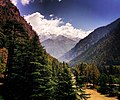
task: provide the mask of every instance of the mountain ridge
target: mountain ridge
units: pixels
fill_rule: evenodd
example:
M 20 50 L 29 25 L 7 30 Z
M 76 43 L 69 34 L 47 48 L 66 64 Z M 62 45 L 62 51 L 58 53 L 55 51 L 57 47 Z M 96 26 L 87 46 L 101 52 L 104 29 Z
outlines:
M 36 33 L 33 29 L 31 25 L 27 23 L 27 21 L 23 18 L 25 17 L 21 17 L 20 14 L 19 9 L 15 6 L 12 4 L 10 0 L 3 0 L 5 1 L 1 0 L 0 3 L 0 11 L 2 15 L 1 17 L 0 15 L 0 22 L 4 22 L 2 21 L 6 22 L 7 20 L 12 21 L 16 21 L 23 25 L 24 28 L 25 26 L 25 31 L 27 31 L 27 33 L 30 33 L 28 34 L 30 38 L 34 37 Z
M 92 46 L 87 50 L 75 58 L 68 63 L 73 66 L 79 64 L 80 62 L 84 62 L 91 63 L 95 64 L 99 66 L 104 65 L 119 65 L 120 63 L 120 52 L 119 54 L 120 48 L 120 44 L 119 46 L 120 40 L 119 41 L 120 37 L 120 24 L 119 22 L 118 26 L 107 35 L 101 39 L 95 44 Z
M 68 51 L 73 47 L 74 47 L 77 42 L 77 39 L 76 41 L 66 37 L 62 35 L 60 35 L 54 38 L 50 38 L 46 40 L 41 43 L 44 47 L 48 53 L 56 58 L 58 58 L 64 54 L 64 53 Z
M 75 46 L 76 47 L 74 47 L 69 51 L 63 55 L 60 59 L 61 61 L 65 61 L 68 62 L 76 57 L 88 49 L 88 48 L 96 43 L 102 38 L 106 35 L 111 31 L 114 30 L 114 29 L 118 24 L 120 22 L 120 18 L 118 18 L 118 19 L 111 23 L 105 26 L 101 27 L 100 27 L 96 29 L 92 32 L 86 37 L 85 38 L 80 40 Z

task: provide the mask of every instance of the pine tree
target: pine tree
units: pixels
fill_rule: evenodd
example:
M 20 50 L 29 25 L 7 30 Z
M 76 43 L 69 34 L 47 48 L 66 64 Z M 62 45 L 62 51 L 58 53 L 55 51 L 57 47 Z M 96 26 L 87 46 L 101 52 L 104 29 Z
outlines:
M 0 48 L 4 47 L 5 43 L 5 36 L 1 31 L 0 33 Z
M 52 62 L 53 61 L 51 64 L 48 58 L 49 55 L 48 55 L 39 42 L 39 38 L 36 34 L 31 38 L 28 36 L 25 30 L 22 25 L 16 22 L 9 22 L 4 25 L 3 26 L 3 32 L 5 36 L 6 41 L 4 46 L 8 49 L 8 56 L 7 67 L 8 75 L 5 82 L 5 91 L 8 91 L 3 93 L 5 93 L 6 100 L 39 100 L 37 99 L 44 100 L 71 100 L 71 99 L 75 100 L 76 98 L 76 94 L 75 89 L 71 86 L 73 86 L 70 69 L 69 69 L 67 64 L 63 63 L 59 63 L 56 59 L 52 58 Z
M 108 77 L 106 74 L 101 74 L 99 80 L 100 89 L 97 91 L 100 91 L 102 93 L 107 93 L 107 89 Z
M 52 100 L 52 98 L 50 94 L 51 94 L 51 89 L 52 89 L 50 81 L 51 79 L 51 74 L 48 67 L 40 64 L 41 63 L 35 62 L 33 62 L 31 63 L 33 68 L 33 72 L 31 73 L 32 75 L 31 76 L 33 80 L 33 88 L 32 86 L 33 90 L 31 97 L 32 100 L 40 100 L 38 99 L 43 100 Z
M 59 79 L 58 84 L 58 99 L 55 100 L 73 100 L 71 99 L 76 100 L 76 93 L 74 88 L 73 87 L 72 79 L 70 70 L 64 62 L 63 64 L 63 68 L 61 73 L 59 74 L 58 79 Z

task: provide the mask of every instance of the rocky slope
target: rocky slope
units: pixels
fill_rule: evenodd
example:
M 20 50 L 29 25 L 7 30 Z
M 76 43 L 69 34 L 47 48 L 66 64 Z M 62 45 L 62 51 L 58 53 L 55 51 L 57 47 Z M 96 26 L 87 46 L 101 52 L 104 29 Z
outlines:
M 56 58 L 58 58 L 62 56 L 62 55 L 68 51 L 73 47 L 74 47 L 77 42 L 78 41 L 75 41 L 64 36 L 60 35 L 54 38 L 48 39 L 44 41 L 41 43 L 49 54 Z
M 74 65 L 76 65 L 80 63 L 80 62 L 84 62 L 91 63 L 101 66 L 102 65 L 120 65 L 120 43 L 119 45 L 120 41 L 120 21 L 118 25 L 118 26 L 107 35 L 105 37 L 101 39 L 96 43 L 84 52 L 69 62 L 69 64 L 73 66 Z
M 34 37 L 36 33 L 35 34 L 35 30 L 34 32 L 31 26 L 31 25 L 28 24 L 26 20 L 24 20 L 24 18 L 20 16 L 19 10 L 18 10 L 16 6 L 13 5 L 10 1 L 11 0 L 0 0 L 0 14 L 3 16 L 0 16 L 0 23 L 5 24 L 8 20 L 10 22 L 11 21 L 15 22 L 19 22 L 19 24 L 21 24 L 24 28 L 26 32 L 27 34 L 28 32 L 28 36 L 31 38 Z
M 73 48 L 62 56 L 60 59 L 62 60 L 60 61 L 64 61 L 68 62 L 73 59 L 75 58 L 84 52 L 89 48 L 99 41 L 101 39 L 104 37 L 113 30 L 114 30 L 119 23 L 120 21 L 120 19 L 117 19 L 117 20 L 106 26 L 101 27 L 96 29 L 85 38 L 81 40 L 76 44 L 74 48 Z

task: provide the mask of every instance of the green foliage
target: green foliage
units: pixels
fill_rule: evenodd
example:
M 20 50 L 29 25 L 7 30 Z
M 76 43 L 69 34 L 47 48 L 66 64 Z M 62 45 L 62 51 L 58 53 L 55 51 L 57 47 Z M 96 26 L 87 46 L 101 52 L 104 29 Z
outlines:
M 2 96 L 0 96 L 0 100 L 4 100 Z
M 99 87 L 98 91 L 102 93 L 107 93 L 107 91 L 108 85 L 107 87 L 108 80 L 109 80 L 107 75 L 105 74 L 101 74 L 99 79 L 99 83 L 100 87 Z
M 105 86 L 108 82 L 108 76 L 105 74 L 101 74 L 99 80 L 100 87 L 101 86 Z
M 99 82 L 99 86 L 100 86 L 98 90 L 100 92 L 104 94 L 110 94 L 108 95 L 113 96 L 117 95 L 118 91 L 119 93 L 119 83 L 120 85 L 119 72 L 118 70 L 119 66 L 117 69 L 117 66 L 105 66 L 107 67 L 103 68 L 103 72 L 101 73 L 104 73 L 100 75 Z
M 39 100 L 37 99 L 44 100 L 68 100 L 73 99 L 71 100 L 76 100 L 76 95 L 75 88 L 73 88 L 73 85 L 71 76 L 71 72 L 67 64 L 63 63 L 63 64 L 58 62 L 57 60 L 53 58 L 48 55 L 39 42 L 39 38 L 36 34 L 31 38 L 25 30 L 22 24 L 21 24 L 16 21 L 8 21 L 2 25 L 3 33 L 6 41 L 4 43 L 4 47 L 8 49 L 8 53 L 7 68 L 7 74 L 8 74 L 5 81 L 5 90 L 8 91 L 4 93 L 5 97 L 6 100 Z
M 6 69 L 6 65 L 7 55 L 7 49 L 5 48 L 0 48 L 0 74 L 3 75 L 1 74 L 5 73 Z
M 81 63 L 81 64 L 75 67 L 76 72 L 77 74 L 76 75 L 78 84 L 83 84 L 87 82 L 93 83 L 93 85 L 98 83 L 97 82 L 97 81 L 100 75 L 100 74 L 99 70 L 97 66 L 92 64 Z
M 6 70 L 6 64 L 0 62 L 0 74 L 5 72 Z
M 58 91 L 59 93 L 57 97 L 62 99 L 65 100 L 76 99 L 76 95 L 75 90 L 72 86 L 73 86 L 71 75 L 70 69 L 68 69 L 66 64 L 64 62 L 63 64 L 63 68 L 62 73 L 59 74 L 58 79 Z
M 32 100 L 36 100 L 40 99 L 45 100 L 52 100 L 52 95 L 51 97 L 52 90 L 51 77 L 51 73 L 48 67 L 48 66 L 41 65 L 40 63 L 36 62 L 32 62 L 31 64 L 33 65 L 31 65 L 33 68 L 33 72 L 31 73 L 32 75 L 31 76 L 33 80 L 33 90 L 31 98 Z
M 4 47 L 5 39 L 5 37 L 3 33 L 1 31 L 0 34 L 0 48 Z

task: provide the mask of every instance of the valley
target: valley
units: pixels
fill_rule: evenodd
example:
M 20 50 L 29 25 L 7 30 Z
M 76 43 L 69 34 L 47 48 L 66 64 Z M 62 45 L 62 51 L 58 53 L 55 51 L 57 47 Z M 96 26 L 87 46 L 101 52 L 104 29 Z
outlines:
M 92 94 L 89 96 L 91 97 L 86 100 L 119 100 L 115 97 L 108 97 L 104 95 L 99 94 L 101 93 L 96 92 L 96 90 L 93 90 L 87 89 L 85 90 L 87 94 Z
M 65 53 L 75 46 L 75 44 L 79 41 L 76 39 L 71 39 L 61 35 L 60 35 L 55 38 L 50 39 L 50 38 L 46 40 L 41 43 L 49 54 L 58 59 Z
M 85 20 L 86 16 L 84 15 L 86 12 L 86 8 L 81 5 L 82 1 L 71 0 L 72 2 L 68 8 L 65 5 L 69 2 L 62 0 L 43 0 L 39 1 L 35 0 L 19 0 L 0 0 L 0 100 L 119 100 L 120 98 L 120 18 L 118 17 L 111 22 L 110 19 L 107 23 L 104 18 L 104 20 L 95 18 L 90 20 L 93 13 L 87 14 L 88 16 L 87 20 Z M 83 25 L 86 30 L 80 29 L 78 24 Z M 75 11 L 71 12 L 70 7 L 72 9 L 76 8 L 77 14 Z M 77 23 L 78 27 L 75 27 L 75 23 L 72 23 L 74 18 L 74 20 Z M 21 14 L 24 8 L 25 9 L 26 15 Z M 104 24 L 97 26 L 97 23 L 102 23 L 103 20 Z M 83 7 L 79 12 L 77 11 L 79 7 Z M 95 30 L 91 31 L 87 29 L 92 29 L 93 25 Z M 79 18 L 83 13 L 84 18 L 82 17 Z M 91 2 L 87 1 L 88 6 Z M 61 7 L 66 7 L 63 9 L 61 11 Z M 58 14 L 59 11 L 63 13 Z M 61 14 L 63 18 L 59 17 Z M 42 12 L 38 11 L 42 9 Z M 70 20 L 68 22 L 66 18 Z M 92 24 L 88 24 L 89 21 Z

